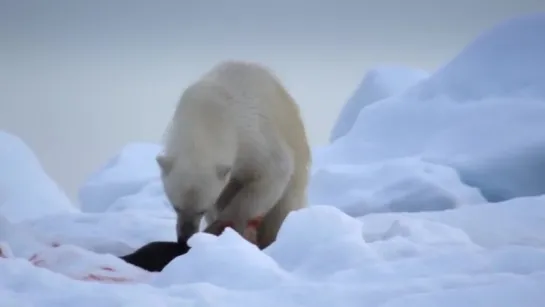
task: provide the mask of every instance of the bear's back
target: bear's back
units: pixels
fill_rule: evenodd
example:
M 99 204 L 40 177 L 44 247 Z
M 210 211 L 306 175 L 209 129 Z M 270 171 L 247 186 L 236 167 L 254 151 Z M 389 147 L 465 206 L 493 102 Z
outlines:
M 260 149 L 268 144 L 266 135 L 272 132 L 280 135 L 292 150 L 296 164 L 307 167 L 310 162 L 310 151 L 305 130 L 298 106 L 273 72 L 264 66 L 253 62 L 231 60 L 222 62 L 218 64 L 185 90 L 175 113 L 178 122 L 176 135 L 178 139 L 183 134 L 190 134 L 191 138 L 195 137 L 201 139 L 205 138 L 216 144 L 223 143 L 224 136 L 216 132 L 222 128 L 232 124 L 238 132 L 239 144 L 239 149 L 251 146 Z M 201 128 L 196 131 L 197 126 Z
M 244 61 L 224 61 L 217 65 L 200 80 L 212 82 L 223 88 L 230 96 L 229 103 L 231 103 L 234 116 L 245 117 L 237 119 L 239 123 L 246 125 L 243 129 L 248 130 L 262 129 L 266 131 L 270 129 L 276 130 L 293 150 L 296 162 L 307 166 L 310 162 L 310 150 L 305 129 L 298 105 L 273 72 L 264 66 L 257 63 Z
M 299 108 L 294 100 L 281 83 L 274 73 L 264 66 L 253 62 L 239 61 L 226 61 L 217 65 L 200 80 L 204 81 L 208 81 L 221 87 L 228 93 L 231 99 L 228 100 L 234 112 L 234 116 L 241 116 L 242 113 L 247 119 L 256 122 L 269 122 L 286 138 L 293 138 L 294 142 L 302 142 L 307 143 L 306 135 Z

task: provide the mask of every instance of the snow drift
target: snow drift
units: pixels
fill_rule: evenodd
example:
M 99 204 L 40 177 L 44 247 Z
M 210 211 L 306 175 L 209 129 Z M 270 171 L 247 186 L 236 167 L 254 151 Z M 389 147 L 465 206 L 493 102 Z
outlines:
M 76 210 L 62 190 L 58 186 L 58 185 L 45 174 L 37 158 L 28 146 L 21 139 L 0 130 L 0 215 L 14 222 L 67 212 L 75 212 Z
M 160 150 L 160 146 L 155 144 L 133 143 L 126 146 L 100 169 L 90 175 L 79 191 L 79 198 L 82 211 L 89 212 L 105 212 L 117 200 L 124 196 L 132 195 L 138 192 L 154 179 L 159 179 L 159 169 L 155 161 L 155 156 Z
M 329 140 L 332 142 L 345 135 L 352 127 L 361 109 L 376 102 L 400 93 L 414 85 L 430 75 L 423 70 L 400 66 L 382 66 L 372 69 L 367 72 L 356 90 L 341 110 L 337 120 L 334 125 Z

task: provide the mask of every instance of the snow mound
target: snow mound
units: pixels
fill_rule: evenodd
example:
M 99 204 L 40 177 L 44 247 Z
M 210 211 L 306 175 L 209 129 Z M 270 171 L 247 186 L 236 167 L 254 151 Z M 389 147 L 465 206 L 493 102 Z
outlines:
M 152 283 L 157 286 L 163 287 L 181 283 L 211 283 L 222 288 L 232 290 L 255 290 L 273 287 L 288 277 L 287 273 L 280 269 L 273 259 L 264 254 L 255 246 L 248 243 L 239 234 L 228 228 L 221 236 L 217 237 L 209 234 L 201 233 L 191 238 L 190 243 L 191 249 L 189 253 L 172 261 Z M 223 273 L 218 274 L 219 270 Z
M 328 147 L 320 149 L 320 160 L 314 171 L 326 165 L 339 164 L 363 164 L 408 157 L 418 157 L 422 160 L 455 168 L 463 183 L 478 188 L 488 201 L 500 201 L 518 197 L 542 195 L 545 191 L 545 98 L 542 92 L 545 87 L 545 72 L 538 63 L 545 63 L 545 43 L 541 38 L 545 33 L 545 14 L 537 14 L 508 21 L 484 34 L 441 70 L 402 94 L 387 99 L 362 109 L 354 126 L 345 137 L 339 139 Z M 504 52 L 510 48 L 516 48 L 510 52 Z M 433 91 L 440 94 L 429 96 Z M 495 59 L 494 64 L 486 59 Z M 423 94 L 427 100 L 421 100 Z M 459 95 L 453 92 L 460 90 Z
M 432 99 L 442 95 L 459 102 L 478 100 L 485 98 L 500 98 L 511 96 L 545 99 L 545 72 L 542 68 L 545 64 L 545 41 L 543 37 L 545 30 L 545 20 L 542 13 L 520 17 L 504 22 L 485 32 L 469 45 L 453 60 L 422 83 L 418 96 L 422 99 Z
M 377 233 L 383 233 L 394 223 L 407 221 L 411 223 L 425 221 L 431 221 L 463 230 L 472 241 L 481 246 L 493 249 L 509 246 L 528 246 L 538 248 L 545 248 L 545 236 L 541 235 L 545 232 L 545 196 L 518 198 L 503 202 L 482 204 L 478 206 L 465 206 L 454 210 L 427 212 L 370 214 L 360 218 L 364 226 L 363 234 L 367 241 L 371 241 L 377 237 Z
M 330 143 L 345 135 L 352 127 L 361 109 L 378 101 L 400 93 L 429 76 L 428 72 L 418 69 L 400 66 L 381 66 L 373 69 L 366 73 L 366 74 L 351 97 L 343 107 L 333 128 L 330 137 Z
M 161 180 L 159 178 L 155 178 L 146 184 L 136 193 L 122 196 L 117 199 L 108 207 L 107 212 L 119 212 L 129 210 L 141 210 L 146 211 L 150 214 L 157 214 L 170 216 L 174 216 L 174 212 L 165 194 Z
M 331 206 L 315 206 L 289 214 L 278 234 L 277 241 L 267 249 L 266 253 L 272 257 L 286 270 L 310 276 L 322 276 L 347 269 L 367 261 L 376 261 L 379 257 L 364 241 L 361 232 L 362 227 L 361 223 Z M 290 250 L 298 252 L 285 253 Z
M 127 145 L 103 167 L 90 175 L 79 191 L 79 198 L 81 206 L 81 210 L 85 212 L 104 212 L 117 200 L 121 197 L 137 193 L 154 178 L 159 178 L 160 174 L 155 158 L 161 149 L 160 145 L 145 143 L 133 143 Z
M 408 158 L 361 165 L 344 165 L 338 164 L 322 167 L 313 174 L 309 187 L 309 204 L 333 204 L 349 215 L 356 217 L 375 212 L 408 212 L 446 210 L 465 205 L 478 204 L 486 202 L 484 198 L 477 189 L 469 187 L 461 182 L 459 176 L 452 168 L 423 161 L 420 159 Z M 340 193 L 334 193 L 330 191 L 343 191 Z
M 39 161 L 29 147 L 19 138 L 0 130 L 0 215 L 13 222 L 38 218 L 47 215 L 77 211 L 66 195 L 59 187 L 44 171 Z M 19 209 L 22 207 L 26 208 L 23 210 Z

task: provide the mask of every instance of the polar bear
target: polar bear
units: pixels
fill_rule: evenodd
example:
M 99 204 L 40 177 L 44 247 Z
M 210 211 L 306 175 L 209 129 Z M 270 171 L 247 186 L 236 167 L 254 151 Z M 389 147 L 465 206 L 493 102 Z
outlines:
M 275 239 L 282 222 L 290 212 L 305 207 L 307 199 L 306 195 L 311 157 L 305 129 L 297 104 L 277 78 L 268 68 L 254 62 L 226 61 L 218 64 L 185 89 L 179 101 L 166 133 L 164 152 L 157 155 L 156 159 L 161 171 L 161 177 L 166 195 L 177 214 L 177 241 L 184 242 L 198 230 L 203 216 L 209 226 L 205 231 L 218 234 L 224 227 L 229 226 L 262 249 L 270 245 Z M 255 238 L 249 238 L 245 231 L 249 225 L 256 227 Z

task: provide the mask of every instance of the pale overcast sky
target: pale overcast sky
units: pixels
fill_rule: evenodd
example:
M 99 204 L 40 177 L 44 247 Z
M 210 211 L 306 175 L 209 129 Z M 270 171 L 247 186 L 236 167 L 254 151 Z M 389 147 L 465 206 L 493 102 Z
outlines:
M 545 10 L 545 0 L 456 0 L 308 1 L 192 0 L 188 1 L 96 0 L 0 0 L 0 128 L 18 135 L 30 145 L 44 165 L 45 169 L 74 199 L 79 185 L 89 173 L 105 162 L 126 143 L 136 141 L 158 141 L 180 95 L 186 85 L 219 61 L 230 58 L 257 60 L 271 67 L 280 77 L 301 106 L 310 139 L 313 145 L 324 143 L 343 103 L 350 96 L 368 68 L 386 63 L 413 66 L 431 70 L 445 63 L 478 34 L 502 20 L 525 13 Z

